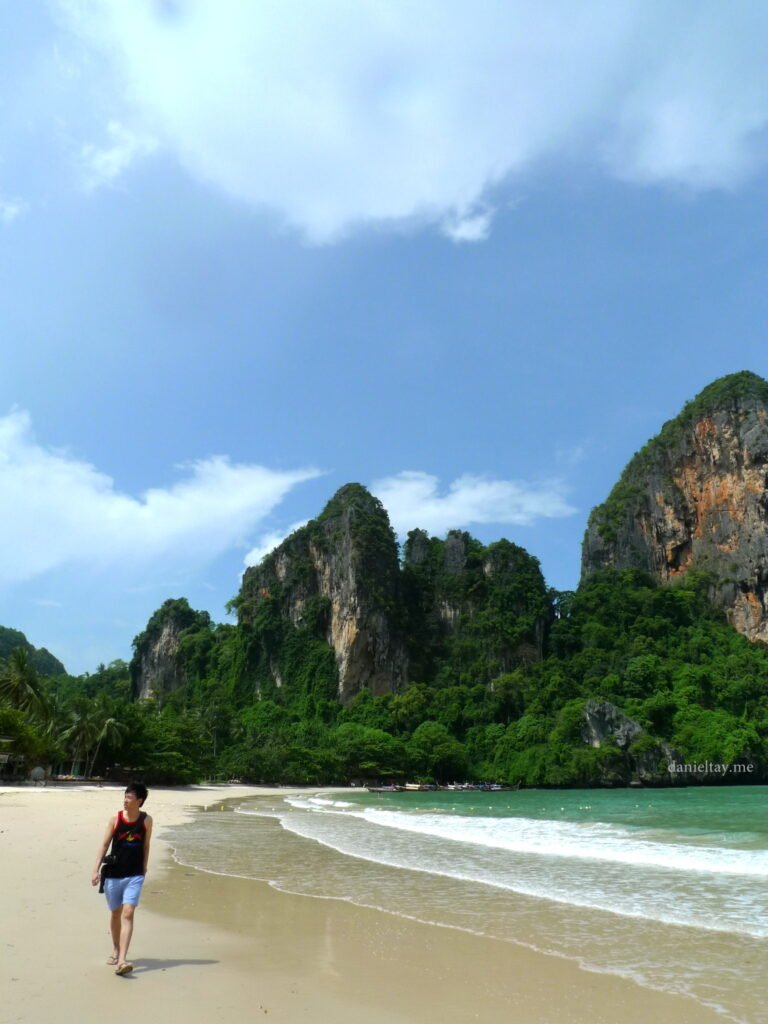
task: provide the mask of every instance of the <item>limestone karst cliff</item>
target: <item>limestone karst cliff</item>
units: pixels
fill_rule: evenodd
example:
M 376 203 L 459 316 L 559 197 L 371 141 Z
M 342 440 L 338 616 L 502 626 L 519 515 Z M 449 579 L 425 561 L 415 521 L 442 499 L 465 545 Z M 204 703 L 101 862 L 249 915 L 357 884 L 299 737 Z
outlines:
M 734 627 L 750 639 L 768 641 L 768 382 L 753 373 L 744 372 L 724 377 L 705 388 L 630 461 L 605 503 L 592 510 L 584 540 L 582 556 L 582 579 L 603 568 L 642 568 L 662 582 L 670 582 L 693 570 L 711 574 L 711 599 L 723 610 Z
M 494 677 L 542 659 L 545 633 L 552 614 L 551 602 L 538 560 L 520 547 L 504 539 L 486 546 L 463 531 L 450 531 L 444 540 L 429 536 L 424 530 L 411 530 L 404 547 L 403 583 L 402 590 L 413 678 L 450 684 L 465 682 L 489 683 Z
M 201 627 L 210 628 L 211 621 L 208 613 L 192 610 L 185 598 L 167 600 L 151 617 L 144 631 L 133 642 L 134 653 L 130 666 L 133 695 L 142 700 L 149 700 L 177 690 L 187 682 L 189 677 L 190 661 L 188 654 L 183 648 L 183 640 L 186 632 L 193 632 Z
M 194 679 L 224 673 L 235 698 L 275 697 L 285 704 L 349 701 L 364 688 L 375 696 L 400 691 L 411 681 L 445 685 L 490 684 L 496 677 L 542 660 L 546 628 L 552 617 L 551 600 L 537 559 L 505 539 L 486 546 L 464 532 L 452 531 L 442 540 L 415 529 L 408 537 L 401 566 L 397 542 L 382 504 L 359 484 L 347 484 L 336 493 L 320 515 L 286 539 L 257 566 L 247 569 L 235 605 L 239 625 L 212 627 L 208 615 L 191 610 L 185 601 L 166 601 L 136 640 L 131 669 L 134 693 L 142 699 L 164 696 Z
M 393 691 L 407 679 L 407 653 L 400 623 L 398 547 L 384 507 L 360 484 L 348 484 L 339 490 L 316 519 L 294 533 L 257 566 L 246 570 L 237 603 L 239 626 L 253 637 L 257 660 L 269 671 L 277 688 L 295 681 L 286 677 L 288 651 L 298 643 L 305 644 L 303 672 L 308 662 L 321 657 L 321 650 L 309 651 L 313 641 L 322 640 L 332 649 L 336 672 L 336 695 L 345 703 L 364 687 L 376 695 Z M 284 627 L 291 626 L 296 633 L 288 636 Z
M 698 782 L 762 782 L 768 777 L 765 714 L 768 644 L 747 641 L 767 639 L 768 547 L 768 383 L 747 372 L 715 381 L 634 457 L 602 506 L 593 511 L 584 541 L 583 581 L 576 592 L 548 590 L 537 559 L 506 539 L 488 545 L 459 530 L 439 538 L 415 528 L 399 551 L 385 509 L 362 485 L 345 485 L 319 515 L 246 572 L 233 603 L 239 622 L 216 624 L 181 599 L 164 603 L 137 638 L 131 669 L 134 696 L 145 699 L 138 715 L 143 754 L 126 747 L 125 763 L 150 766 L 159 778 L 194 778 L 194 771 L 265 781 L 326 783 L 395 776 L 495 778 L 516 785 L 674 785 Z M 732 778 L 700 768 L 679 778 L 675 764 L 736 766 Z M 176 754 L 193 746 L 196 753 L 180 763 Z

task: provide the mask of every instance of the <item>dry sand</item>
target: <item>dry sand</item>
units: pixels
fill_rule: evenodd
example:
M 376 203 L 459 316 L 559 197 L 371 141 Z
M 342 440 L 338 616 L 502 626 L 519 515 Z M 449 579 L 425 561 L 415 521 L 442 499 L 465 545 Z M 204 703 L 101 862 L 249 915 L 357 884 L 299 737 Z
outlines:
M 134 1023 L 138 1016 L 182 1024 L 252 1021 L 332 1021 L 336 1024 L 414 1024 L 515 1021 L 521 1024 L 646 1024 L 650 1021 L 680 1024 L 712 1024 L 723 1019 L 688 1000 L 643 989 L 624 979 L 582 971 L 575 964 L 506 943 L 415 922 L 333 900 L 287 895 L 258 882 L 210 875 L 174 864 L 162 837 L 163 827 L 183 821 L 189 808 L 267 791 L 249 787 L 194 787 L 172 790 L 152 789 L 146 810 L 154 816 L 156 836 L 130 954 L 135 973 L 119 979 L 105 961 L 111 950 L 106 905 L 89 881 L 101 833 L 110 814 L 121 807 L 121 788 L 61 787 L 0 788 L 0 920 L 0 1024 Z

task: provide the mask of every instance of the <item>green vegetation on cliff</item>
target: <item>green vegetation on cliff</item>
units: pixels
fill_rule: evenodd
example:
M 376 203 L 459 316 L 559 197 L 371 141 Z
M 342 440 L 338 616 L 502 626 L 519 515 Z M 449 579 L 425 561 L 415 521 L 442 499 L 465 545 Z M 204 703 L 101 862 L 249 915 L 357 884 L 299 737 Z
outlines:
M 37 649 L 28 641 L 24 633 L 18 630 L 0 626 L 0 662 L 6 661 L 15 650 L 24 649 L 28 654 L 32 665 L 38 674 L 45 676 L 54 676 L 62 674 L 66 671 L 62 663 L 45 648 Z
M 345 707 L 333 698 L 335 667 L 328 647 L 300 630 L 286 635 L 267 602 L 259 609 L 269 642 L 288 645 L 280 654 L 289 676 L 281 687 L 255 688 L 252 631 L 213 625 L 203 617 L 183 632 L 197 670 L 182 687 L 152 702 L 131 699 L 128 666 L 120 662 L 80 679 L 61 677 L 44 685 L 59 730 L 47 731 L 43 719 L 19 715 L 6 700 L 0 723 L 14 730 L 19 750 L 97 771 L 138 772 L 155 781 L 182 782 L 212 776 L 311 784 L 378 779 L 487 779 L 541 786 L 625 784 L 631 775 L 628 758 L 659 757 L 663 748 L 682 760 L 753 764 L 754 772 L 740 781 L 768 779 L 768 649 L 742 638 L 710 607 L 707 577 L 691 575 L 673 587 L 662 587 L 641 572 L 629 570 L 594 576 L 576 592 L 547 595 L 549 621 L 542 658 L 518 657 L 489 679 L 490 666 L 499 667 L 498 649 L 469 632 L 470 654 L 463 669 L 455 669 L 453 640 L 444 638 L 445 663 L 436 645 L 430 651 L 431 677 L 413 679 L 399 691 L 375 697 L 365 689 Z M 470 584 L 431 579 L 430 587 L 463 600 L 469 593 L 493 622 L 513 600 L 531 613 L 542 606 L 541 584 L 523 551 L 503 551 L 532 572 L 517 592 L 508 580 L 482 600 Z M 610 735 L 598 748 L 587 745 L 584 733 L 585 710 L 589 701 L 617 708 L 644 729 L 629 749 L 621 749 Z M 491 551 L 465 537 L 470 579 L 472 571 L 471 551 Z M 438 565 L 442 541 L 428 540 Z M 530 631 L 513 635 L 527 649 Z
M 132 664 L 117 662 L 76 679 L 59 672 L 47 680 L 13 630 L 0 632 L 5 661 L 0 661 L 0 729 L 16 755 L 116 777 L 139 773 L 152 782 L 186 782 L 205 777 L 300 783 L 419 779 L 445 782 L 457 778 L 545 786 L 626 784 L 630 781 L 670 782 L 665 765 L 672 760 L 749 765 L 752 770 L 737 781 L 768 781 L 768 645 L 750 642 L 732 628 L 711 600 L 722 581 L 691 567 L 666 586 L 641 569 L 592 570 L 575 593 L 548 590 L 537 559 L 506 539 L 487 545 L 458 530 L 440 539 L 414 529 L 405 542 L 401 561 L 385 509 L 362 486 L 353 483 L 341 489 L 319 515 L 248 572 L 232 605 L 239 623 L 217 624 L 182 598 L 166 601 L 135 640 Z M 738 417 L 749 400 L 768 405 L 768 384 L 751 373 L 723 378 L 706 389 L 633 458 L 605 504 L 593 512 L 591 523 L 608 532 L 618 529 L 649 490 L 671 485 L 667 455 L 686 438 L 692 424 L 705 415 Z M 759 434 L 754 407 L 746 413 L 750 442 Z
M 489 685 L 493 679 L 522 665 L 534 664 L 542 655 L 544 633 L 552 614 L 550 599 L 537 559 L 505 539 L 486 547 L 465 532 L 452 531 L 445 540 L 430 538 L 422 531 L 411 531 L 405 544 L 402 577 L 402 608 L 409 644 L 410 678 L 439 686 L 475 684 Z
M 352 483 L 341 488 L 328 503 L 319 517 L 308 524 L 306 528 L 310 542 L 325 550 L 331 556 L 334 552 L 334 548 L 343 537 L 343 519 L 348 519 L 355 571 L 370 582 L 370 591 L 374 604 L 388 610 L 393 609 L 393 598 L 397 591 L 399 570 L 396 538 L 387 514 L 381 503 L 360 484 Z

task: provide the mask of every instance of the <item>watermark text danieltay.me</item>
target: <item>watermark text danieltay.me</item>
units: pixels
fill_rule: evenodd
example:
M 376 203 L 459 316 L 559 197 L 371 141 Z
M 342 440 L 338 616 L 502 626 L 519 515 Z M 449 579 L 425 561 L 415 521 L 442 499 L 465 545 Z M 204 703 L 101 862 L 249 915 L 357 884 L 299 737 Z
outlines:
M 750 763 L 739 763 L 731 764 L 706 761 L 700 762 L 685 763 L 670 761 L 667 766 L 669 774 L 691 774 L 722 775 L 751 774 L 754 770 L 754 765 Z

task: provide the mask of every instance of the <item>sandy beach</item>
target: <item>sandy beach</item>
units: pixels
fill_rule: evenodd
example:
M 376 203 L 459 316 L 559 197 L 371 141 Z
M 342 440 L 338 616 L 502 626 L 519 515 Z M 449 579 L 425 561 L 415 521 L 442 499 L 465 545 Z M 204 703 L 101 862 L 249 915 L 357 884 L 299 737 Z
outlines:
M 3 877 L 0 911 L 4 923 L 0 1015 L 3 1024 L 110 1020 L 114 1024 L 136 1020 L 136 995 L 148 1012 L 170 1021 L 250 1020 L 258 1017 L 285 1022 L 332 1019 L 336 1022 L 494 1022 L 507 1018 L 526 1024 L 567 1021 L 573 1024 L 646 1024 L 650 1020 L 705 1024 L 723 1019 L 687 999 L 647 990 L 625 979 L 583 971 L 576 964 L 504 942 L 418 922 L 334 900 L 290 895 L 255 881 L 207 874 L 174 863 L 162 828 L 185 821 L 189 809 L 268 792 L 258 787 L 197 787 L 151 791 L 146 810 L 154 816 L 156 837 L 130 955 L 136 971 L 119 979 L 105 962 L 110 950 L 106 905 L 90 884 L 90 873 L 101 833 L 109 815 L 121 806 L 122 787 L 0 788 L 0 865 Z

